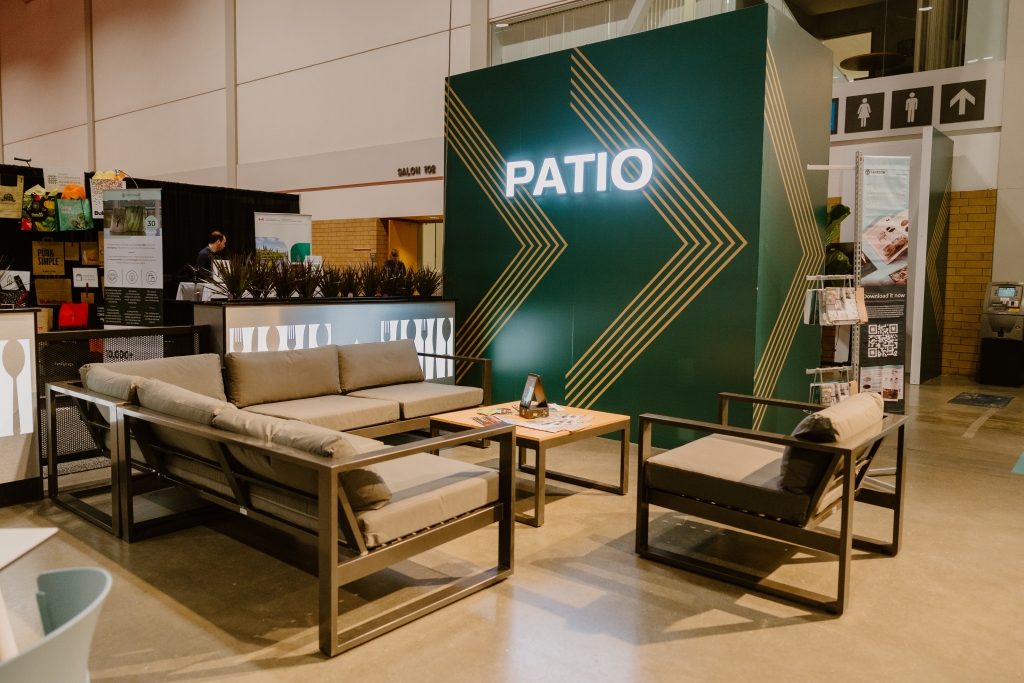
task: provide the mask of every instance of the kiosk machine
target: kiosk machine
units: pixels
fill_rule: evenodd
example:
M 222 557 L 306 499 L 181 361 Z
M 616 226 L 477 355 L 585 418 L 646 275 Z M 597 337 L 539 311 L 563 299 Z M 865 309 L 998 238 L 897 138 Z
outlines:
M 988 284 L 981 320 L 981 349 L 978 380 L 982 384 L 1019 387 L 1024 381 L 1024 316 L 1021 311 L 1021 302 L 1024 295 L 1024 282 L 993 282 Z

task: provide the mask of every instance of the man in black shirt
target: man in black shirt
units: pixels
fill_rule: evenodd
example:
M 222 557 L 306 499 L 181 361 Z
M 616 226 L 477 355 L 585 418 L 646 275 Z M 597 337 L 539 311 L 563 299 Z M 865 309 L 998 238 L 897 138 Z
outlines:
M 200 274 L 208 276 L 213 274 L 213 261 L 216 260 L 216 254 L 225 249 L 226 245 L 226 237 L 220 231 L 213 231 L 210 235 L 209 244 L 200 251 L 197 258 L 196 267 Z

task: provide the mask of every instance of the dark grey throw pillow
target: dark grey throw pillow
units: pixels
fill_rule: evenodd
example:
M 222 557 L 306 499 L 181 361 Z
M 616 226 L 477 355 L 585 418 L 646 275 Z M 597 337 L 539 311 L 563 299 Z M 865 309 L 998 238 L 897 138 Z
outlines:
M 361 511 L 381 508 L 391 500 L 392 494 L 389 488 L 377 472 L 369 467 L 345 472 L 341 475 L 341 484 L 354 511 Z
M 794 447 L 787 447 L 784 452 L 781 468 L 781 485 L 784 490 L 796 494 L 810 495 L 814 493 L 825 474 L 834 456 L 829 453 Z M 829 416 L 822 417 L 818 412 L 805 417 L 794 429 L 791 435 L 803 440 L 815 442 L 831 442 L 836 440 Z

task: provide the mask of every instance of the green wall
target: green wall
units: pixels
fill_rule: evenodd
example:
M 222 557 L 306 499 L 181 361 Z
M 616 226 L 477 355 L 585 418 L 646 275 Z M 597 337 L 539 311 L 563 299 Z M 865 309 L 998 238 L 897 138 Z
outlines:
M 494 400 L 516 399 L 528 372 L 540 373 L 551 400 L 634 416 L 645 411 L 715 421 L 717 392 L 728 391 L 802 399 L 808 394 L 804 369 L 818 365 L 819 330 L 801 325 L 805 273 L 819 271 L 827 174 L 802 171 L 805 164 L 827 164 L 832 55 L 796 25 L 765 5 L 451 77 L 447 98 L 446 239 L 446 294 L 457 298 L 457 352 L 494 359 Z M 625 147 L 643 148 L 653 155 L 654 176 L 642 190 L 596 192 L 594 163 L 587 164 L 585 192 L 573 193 L 573 167 L 561 162 L 566 155 L 606 151 L 610 158 Z M 532 196 L 533 183 L 518 186 L 514 198 L 505 197 L 505 162 L 529 160 L 539 174 L 543 158 L 556 157 L 568 193 Z M 753 416 L 764 427 L 788 428 L 799 415 L 777 422 L 771 411 Z M 656 443 L 669 446 L 689 436 L 656 431 Z M 732 423 L 750 426 L 751 411 L 736 406 Z

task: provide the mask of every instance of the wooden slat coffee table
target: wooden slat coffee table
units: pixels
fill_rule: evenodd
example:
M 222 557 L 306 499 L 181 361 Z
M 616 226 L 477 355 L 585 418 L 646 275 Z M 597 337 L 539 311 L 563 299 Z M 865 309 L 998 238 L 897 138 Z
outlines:
M 536 527 L 544 524 L 545 488 L 547 478 L 581 487 L 590 488 L 622 495 L 627 494 L 630 416 L 566 407 L 562 410 L 554 414 L 578 414 L 593 417 L 586 427 L 576 431 L 548 432 L 529 428 L 520 423 L 516 423 L 516 443 L 519 447 L 518 469 L 535 477 L 534 515 L 530 517 L 516 513 L 516 520 Z M 618 486 L 559 472 L 549 471 L 546 466 L 546 452 L 552 448 L 611 433 L 620 432 L 620 478 Z M 442 432 L 453 432 L 476 428 L 481 426 L 471 418 L 479 416 L 478 408 L 464 410 L 432 416 L 430 420 L 431 436 L 438 436 Z M 526 465 L 526 453 L 528 449 L 536 452 L 536 466 Z M 517 408 L 518 402 L 492 406 Z

